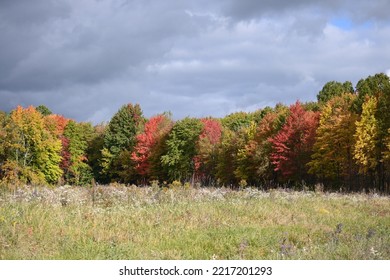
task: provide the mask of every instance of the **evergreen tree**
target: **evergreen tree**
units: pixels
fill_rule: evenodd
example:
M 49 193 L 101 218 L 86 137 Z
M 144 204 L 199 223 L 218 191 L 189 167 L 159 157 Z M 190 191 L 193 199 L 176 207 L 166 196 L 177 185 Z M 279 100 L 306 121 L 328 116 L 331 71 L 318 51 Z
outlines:
M 136 105 L 128 104 L 129 105 L 122 106 L 116 114 L 112 118 L 108 125 L 104 138 L 104 147 L 103 145 L 101 164 L 103 174 L 112 180 L 120 180 L 119 171 L 115 169 L 121 167 L 120 163 L 118 161 L 122 152 L 127 151 L 130 155 L 136 143 L 136 135 L 141 131 L 144 120 L 140 106 L 137 103 Z M 133 170 L 127 170 L 130 172 Z

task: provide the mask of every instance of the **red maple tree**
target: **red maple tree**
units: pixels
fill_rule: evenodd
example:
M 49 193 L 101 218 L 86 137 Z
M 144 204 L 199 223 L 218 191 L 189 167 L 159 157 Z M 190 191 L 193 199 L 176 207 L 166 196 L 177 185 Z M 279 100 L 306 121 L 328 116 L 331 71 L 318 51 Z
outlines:
M 45 121 L 46 125 L 50 131 L 51 131 L 58 137 L 62 136 L 64 132 L 65 128 L 70 120 L 70 119 L 63 117 L 65 116 L 54 114 L 52 114 L 45 117 Z
M 319 113 L 305 110 L 299 101 L 289 107 L 290 113 L 280 131 L 274 136 L 269 139 L 269 140 L 272 145 L 272 152 L 270 156 L 271 161 L 274 166 L 274 171 L 280 171 L 284 177 L 288 179 L 303 178 L 303 176 L 306 172 L 306 164 L 310 161 L 310 157 L 315 139 L 315 133 L 319 120 Z
M 209 161 L 210 154 L 215 146 L 220 140 L 222 132 L 222 128 L 221 124 L 218 120 L 211 118 L 204 118 L 200 120 L 202 121 L 203 127 L 202 132 L 200 133 L 197 145 L 198 154 L 193 158 L 194 163 L 194 167 L 197 177 L 202 177 L 207 166 L 210 160 Z
M 145 124 L 144 128 L 144 132 L 136 136 L 137 143 L 131 155 L 131 159 L 136 163 L 136 169 L 137 173 L 143 176 L 149 175 L 150 171 L 150 164 L 149 159 L 153 151 L 153 149 L 161 138 L 171 126 L 171 121 L 164 115 L 158 115 L 149 119 Z

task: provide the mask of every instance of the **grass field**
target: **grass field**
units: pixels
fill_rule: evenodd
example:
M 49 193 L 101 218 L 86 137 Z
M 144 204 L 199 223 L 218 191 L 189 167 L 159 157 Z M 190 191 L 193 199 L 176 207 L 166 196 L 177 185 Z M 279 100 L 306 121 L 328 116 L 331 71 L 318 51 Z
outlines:
M 386 259 L 390 259 L 390 198 L 376 195 L 350 194 L 349 195 L 275 190 L 266 192 L 248 188 L 240 191 L 211 188 L 174 188 L 107 186 L 93 189 L 66 186 L 52 189 L 25 187 L 12 192 L 4 191 L 0 194 L 0 259 Z

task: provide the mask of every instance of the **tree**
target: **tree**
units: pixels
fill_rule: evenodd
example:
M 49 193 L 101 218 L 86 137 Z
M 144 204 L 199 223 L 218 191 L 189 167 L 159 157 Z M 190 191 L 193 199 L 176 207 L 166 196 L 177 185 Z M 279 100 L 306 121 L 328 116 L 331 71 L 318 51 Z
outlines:
M 245 112 L 237 112 L 229 115 L 221 119 L 221 122 L 223 126 L 228 128 L 233 131 L 237 132 L 238 131 L 243 127 L 248 127 L 250 124 L 252 120 L 252 115 Z
M 172 126 L 172 122 L 169 117 L 165 114 L 161 114 L 153 117 L 148 120 L 145 124 L 143 133 L 136 135 L 137 142 L 131 155 L 131 159 L 135 162 L 136 166 L 136 172 L 144 178 L 150 178 L 152 175 L 152 171 L 159 167 L 153 165 L 158 162 L 150 160 L 154 153 L 157 152 L 156 149 L 166 134 L 171 130 Z
M 235 167 L 234 174 L 238 181 L 244 180 L 253 182 L 256 177 L 256 173 L 254 172 L 253 168 L 255 168 L 254 158 L 255 152 L 258 142 L 254 141 L 256 133 L 256 129 L 257 127 L 255 122 L 252 122 L 250 126 L 241 129 L 237 134 L 237 139 L 235 142 L 237 146 L 237 152 L 235 156 Z
M 388 98 L 390 93 L 390 77 L 383 73 L 380 73 L 373 76 L 368 76 L 367 78 L 359 80 L 356 86 L 356 91 L 358 95 L 357 99 L 355 101 L 354 107 L 357 112 L 360 113 L 362 112 L 362 106 L 365 101 L 367 97 L 376 97 L 378 100 L 381 99 L 381 102 L 386 103 L 390 102 Z
M 6 113 L 2 111 L 0 111 L 0 162 L 3 162 L 5 159 L 5 153 L 4 155 L 5 149 L 4 151 L 5 147 L 4 141 L 6 137 L 7 133 L 5 129 L 5 125 L 6 127 L 8 117 Z
M 11 114 L 6 126 L 5 127 L 7 134 L 4 140 L 4 148 L 7 160 L 3 167 L 6 173 L 13 174 L 22 182 L 27 183 L 57 183 L 62 174 L 59 164 L 61 160 L 60 151 L 61 153 L 61 141 L 58 139 L 46 129 L 44 118 L 35 108 L 31 106 L 25 109 L 18 106 Z
M 105 147 L 108 148 L 109 152 L 114 155 L 118 155 L 122 150 L 134 147 L 136 140 L 136 136 L 138 132 L 139 132 L 144 121 L 141 109 L 137 103 L 136 105 L 128 104 L 129 105 L 122 106 L 116 114 L 112 118 L 108 126 L 107 131 L 104 138 Z
M 120 168 L 120 164 L 114 161 L 119 160 L 119 155 L 124 151 L 131 152 L 136 143 L 136 136 L 140 131 L 144 122 L 144 119 L 142 115 L 142 111 L 139 105 L 127 104 L 129 105 L 122 106 L 116 114 L 112 118 L 108 125 L 104 139 L 104 146 L 102 152 L 102 159 L 101 161 L 102 171 L 108 178 L 116 180 L 120 179 L 117 171 L 114 167 Z
M 56 138 L 61 141 L 61 150 L 60 157 L 61 155 L 60 167 L 62 171 L 66 173 L 66 170 L 68 170 L 71 164 L 70 154 L 68 149 L 69 147 L 69 139 L 64 136 L 64 131 L 70 120 L 60 115 L 55 114 L 51 114 L 44 117 L 45 127 L 50 133 L 52 135 Z
M 288 111 L 288 107 L 281 104 L 277 104 L 274 109 L 268 108 L 255 112 L 256 117 L 248 125 L 242 126 L 239 130 L 235 132 L 225 127 L 222 132 L 222 136 L 217 151 L 216 176 L 221 184 L 230 185 L 237 185 L 241 180 L 245 180 L 248 184 L 257 185 L 263 183 L 267 180 L 272 180 L 273 173 L 270 162 L 269 157 L 271 150 L 271 145 L 268 139 L 276 134 L 285 122 Z
M 64 131 L 64 139 L 66 139 L 66 158 L 68 162 L 66 166 L 64 164 L 64 174 L 67 182 L 77 185 L 82 185 L 89 184 L 92 179 L 92 172 L 91 168 L 88 164 L 87 152 L 88 144 L 88 139 L 89 141 L 93 132 L 93 127 L 88 123 L 77 123 L 74 121 L 69 121 Z
M 341 179 L 344 179 L 344 184 L 350 184 L 353 180 L 355 173 L 355 167 L 353 157 L 353 151 L 355 140 L 354 135 L 356 127 L 355 123 L 358 117 L 355 113 L 350 110 L 351 106 L 355 99 L 355 95 L 350 93 L 346 93 L 340 96 L 336 96 L 331 99 L 323 106 L 321 114 L 318 128 L 316 132 L 316 139 L 313 148 L 312 160 L 308 163 L 309 173 L 313 174 L 322 179 L 326 178 L 339 183 Z
M 356 142 L 354 152 L 354 157 L 359 165 L 360 167 L 360 172 L 364 174 L 370 171 L 373 172 L 375 171 L 379 163 L 381 155 L 379 144 L 379 134 L 378 121 L 375 116 L 377 109 L 377 101 L 375 97 L 368 97 L 366 101 L 367 102 L 363 102 L 361 119 L 356 122 Z
M 380 73 L 373 76 L 370 76 L 365 79 L 360 80 L 357 85 L 358 98 L 356 100 L 355 104 L 355 108 L 357 112 L 361 113 L 363 109 L 363 103 L 366 102 L 368 97 L 375 97 L 377 104 L 376 106 L 375 117 L 377 119 L 379 143 L 381 149 L 383 150 L 386 145 L 385 140 L 388 134 L 390 127 L 390 77 L 383 73 Z
M 222 128 L 221 124 L 217 119 L 209 118 L 204 118 L 200 120 L 203 124 L 203 128 L 196 145 L 197 154 L 194 158 L 195 172 L 196 179 L 201 181 L 204 183 L 212 183 L 215 179 L 215 171 L 217 152 L 217 146 L 221 138 L 222 132 Z
M 353 87 L 351 82 L 347 81 L 343 83 L 338 82 L 334 81 L 330 81 L 332 82 L 327 82 L 319 93 L 318 92 L 317 98 L 318 102 L 324 104 L 331 99 L 336 96 L 340 96 L 345 93 L 353 93 L 354 91 Z
M 94 126 L 93 132 L 91 137 L 88 141 L 87 153 L 88 163 L 92 170 L 93 177 L 97 182 L 105 184 L 110 182 L 107 177 L 103 175 L 101 163 L 102 157 L 102 151 L 104 147 L 104 137 L 107 125 L 103 123 Z
M 317 102 L 306 102 L 302 104 L 303 108 L 307 111 L 313 111 L 315 112 L 320 111 L 320 104 Z
M 358 98 L 356 100 L 354 108 L 358 113 L 362 113 L 362 118 L 363 120 L 364 103 L 368 101 L 366 100 L 374 97 L 376 102 L 375 109 L 372 108 L 372 112 L 375 116 L 368 117 L 366 112 L 365 118 L 367 122 L 370 117 L 371 119 L 371 126 L 375 118 L 376 140 L 376 148 L 372 152 L 382 155 L 376 157 L 378 161 L 376 166 L 375 177 L 378 187 L 382 190 L 385 188 L 385 184 L 389 181 L 389 167 L 383 155 L 387 148 L 387 139 L 389 139 L 390 121 L 390 77 L 383 73 L 379 73 L 361 80 L 358 82 L 357 87 Z M 372 168 L 368 168 L 372 170 L 369 173 L 373 176 Z M 357 160 L 362 164 L 362 158 Z M 373 131 L 369 133 L 373 136 Z M 365 166 L 363 170 L 367 171 Z M 373 141 L 374 139 L 369 140 Z
M 167 172 L 169 180 L 187 180 L 192 176 L 195 170 L 194 162 L 194 158 L 196 154 L 196 144 L 203 127 L 203 125 L 201 121 L 197 119 L 188 117 L 175 123 L 170 133 L 166 142 L 167 151 L 166 154 L 162 155 L 161 160 L 162 166 Z
M 222 130 L 221 140 L 217 148 L 217 155 L 216 176 L 219 183 L 225 185 L 229 185 L 236 184 L 237 182 L 234 172 L 236 168 L 235 163 L 235 158 L 238 149 L 236 144 L 237 140 L 235 132 L 226 127 L 223 127 Z
M 63 136 L 65 128 L 70 120 L 61 115 L 53 114 L 49 115 L 48 115 L 44 117 L 45 125 L 46 129 L 50 131 L 52 134 L 59 138 L 61 138 Z
M 304 179 L 307 172 L 306 164 L 310 161 L 310 157 L 315 136 L 315 132 L 318 124 L 318 118 L 319 114 L 317 112 L 305 111 L 298 100 L 295 104 L 290 106 L 290 113 L 286 120 L 286 122 L 277 134 L 269 139 L 272 145 L 272 152 L 270 158 L 274 166 L 274 170 L 281 172 L 284 178 L 288 179 L 297 180 Z
M 40 106 L 36 107 L 36 110 L 42 114 L 43 116 L 47 116 L 52 114 L 52 112 L 49 108 L 44 105 L 38 105 Z
M 384 152 L 383 153 L 383 159 L 385 164 L 386 170 L 385 170 L 387 174 L 385 175 L 389 176 L 386 178 L 389 178 L 390 174 L 389 175 L 390 171 L 390 128 L 388 131 L 388 135 L 385 142 L 386 142 L 386 148 Z

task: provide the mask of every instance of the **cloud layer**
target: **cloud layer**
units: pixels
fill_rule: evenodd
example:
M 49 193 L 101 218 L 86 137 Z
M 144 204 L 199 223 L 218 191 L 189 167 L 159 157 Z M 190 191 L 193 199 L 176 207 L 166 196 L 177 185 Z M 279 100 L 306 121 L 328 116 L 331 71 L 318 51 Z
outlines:
M 61 1 L 57 0 L 13 1 L 0 1 L 0 109 L 8 111 L 18 104 L 26 106 L 44 104 L 54 111 L 78 120 L 98 122 L 106 121 L 125 103 L 139 103 L 147 116 L 170 110 L 176 119 L 186 116 L 222 116 L 237 110 L 253 110 L 280 102 L 291 103 L 298 99 L 304 101 L 313 100 L 325 82 L 332 80 L 350 80 L 355 83 L 359 79 L 375 73 L 388 71 L 390 58 L 390 20 L 387 12 L 390 8 L 389 1 L 309 1 L 262 1 L 239 0 L 190 1 L 170 0 L 164 1 L 112 0 Z

